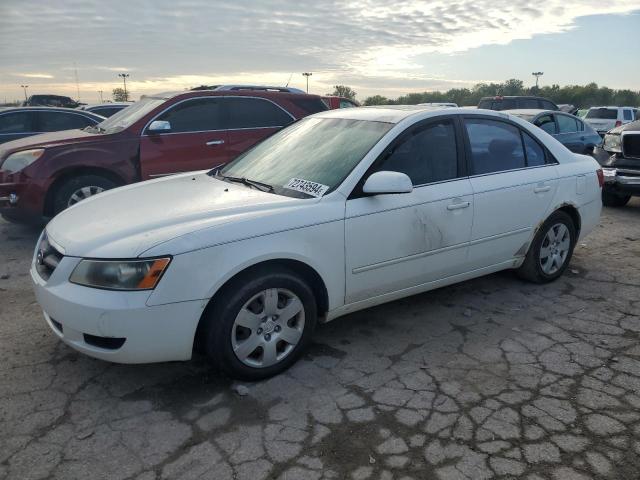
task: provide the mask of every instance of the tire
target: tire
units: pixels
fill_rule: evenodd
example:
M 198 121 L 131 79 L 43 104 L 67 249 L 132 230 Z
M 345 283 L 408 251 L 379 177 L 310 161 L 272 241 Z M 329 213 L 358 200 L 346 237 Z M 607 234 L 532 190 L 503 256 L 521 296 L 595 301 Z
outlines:
M 566 213 L 562 211 L 556 211 L 545 221 L 536 234 L 522 265 L 516 272 L 521 279 L 536 283 L 546 283 L 554 281 L 561 276 L 569 265 L 577 239 L 577 232 L 572 218 Z M 554 244 L 554 236 L 558 242 L 558 246 Z M 555 250 L 560 253 L 554 255 Z
M 283 372 L 296 362 L 307 346 L 312 336 L 317 320 L 317 306 L 313 292 L 307 283 L 292 270 L 282 267 L 272 267 L 250 271 L 234 280 L 215 298 L 214 303 L 205 313 L 200 344 L 211 361 L 231 377 L 251 381 L 261 380 Z M 299 312 L 289 319 L 289 314 L 299 309 Z
M 626 205 L 629 201 L 631 197 L 630 195 L 620 195 L 604 190 L 602 192 L 602 202 L 604 206 L 611 207 L 622 207 Z
M 73 177 L 65 181 L 58 187 L 54 193 L 53 200 L 53 213 L 56 215 L 70 206 L 84 199 L 106 190 L 118 187 L 117 183 L 105 177 L 94 174 L 86 174 Z

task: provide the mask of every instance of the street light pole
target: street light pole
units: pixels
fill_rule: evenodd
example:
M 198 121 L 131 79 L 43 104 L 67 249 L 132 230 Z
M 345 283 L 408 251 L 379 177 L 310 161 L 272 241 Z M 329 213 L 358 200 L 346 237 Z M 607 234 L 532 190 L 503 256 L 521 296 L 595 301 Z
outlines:
M 126 80 L 130 75 L 128 74 L 122 73 L 117 75 L 122 78 L 123 78 L 124 91 L 125 101 L 128 101 L 128 96 L 126 86 Z
M 103 91 L 101 90 L 99 91 L 98 92 L 100 96 L 100 103 L 104 103 L 103 96 Z
M 30 86 L 26 85 L 21 85 L 21 89 L 22 87 L 24 91 L 25 101 L 27 101 L 28 100 L 27 95 L 27 88 Z
M 544 73 L 544 72 L 539 71 L 537 72 L 532 72 L 532 75 L 536 77 L 536 90 L 538 87 L 539 81 L 539 77 L 545 74 Z
M 312 76 L 312 72 L 303 72 L 302 75 L 306 77 L 306 91 L 308 94 L 309 90 L 309 77 Z

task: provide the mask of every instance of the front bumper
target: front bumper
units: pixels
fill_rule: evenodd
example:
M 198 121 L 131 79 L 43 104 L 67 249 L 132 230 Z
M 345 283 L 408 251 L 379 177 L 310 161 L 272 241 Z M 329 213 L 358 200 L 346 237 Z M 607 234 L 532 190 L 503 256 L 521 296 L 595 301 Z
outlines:
M 117 363 L 148 363 L 191 359 L 194 337 L 199 320 L 206 302 L 193 301 L 147 306 L 150 291 L 133 292 L 101 290 L 68 283 L 68 278 L 80 259 L 75 257 L 64 257 L 46 282 L 35 268 L 35 255 L 30 272 L 37 300 L 44 312 L 45 320 L 53 332 L 69 346 L 89 356 Z
M 0 214 L 14 220 L 26 222 L 30 222 L 41 223 L 44 217 L 44 202 L 48 185 L 28 178 L 20 172 L 14 174 L 10 174 L 6 172 L 0 171 Z
M 630 195 L 640 195 L 640 170 L 634 171 L 634 170 L 603 167 L 604 181 L 605 181 L 604 188 L 610 191 L 621 194 Z

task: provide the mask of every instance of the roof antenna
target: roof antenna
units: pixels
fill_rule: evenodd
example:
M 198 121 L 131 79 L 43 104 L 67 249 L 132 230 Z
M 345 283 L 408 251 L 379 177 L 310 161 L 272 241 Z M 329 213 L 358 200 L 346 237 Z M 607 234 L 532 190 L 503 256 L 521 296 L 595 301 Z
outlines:
M 289 78 L 285 86 L 285 87 L 289 87 L 288 86 L 293 75 L 293 73 L 291 73 Z

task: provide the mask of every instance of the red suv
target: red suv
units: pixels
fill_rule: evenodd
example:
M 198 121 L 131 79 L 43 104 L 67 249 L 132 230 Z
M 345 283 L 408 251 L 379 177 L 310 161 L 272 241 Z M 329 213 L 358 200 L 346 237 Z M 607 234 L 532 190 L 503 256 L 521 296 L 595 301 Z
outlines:
M 328 109 L 319 96 L 295 93 L 249 90 L 221 91 L 194 91 L 145 97 L 96 126 L 41 135 L 5 143 L 0 148 L 0 214 L 10 220 L 38 220 L 52 216 L 83 199 L 107 189 L 131 183 L 181 172 L 211 168 L 228 162 L 267 136 L 302 117 Z

